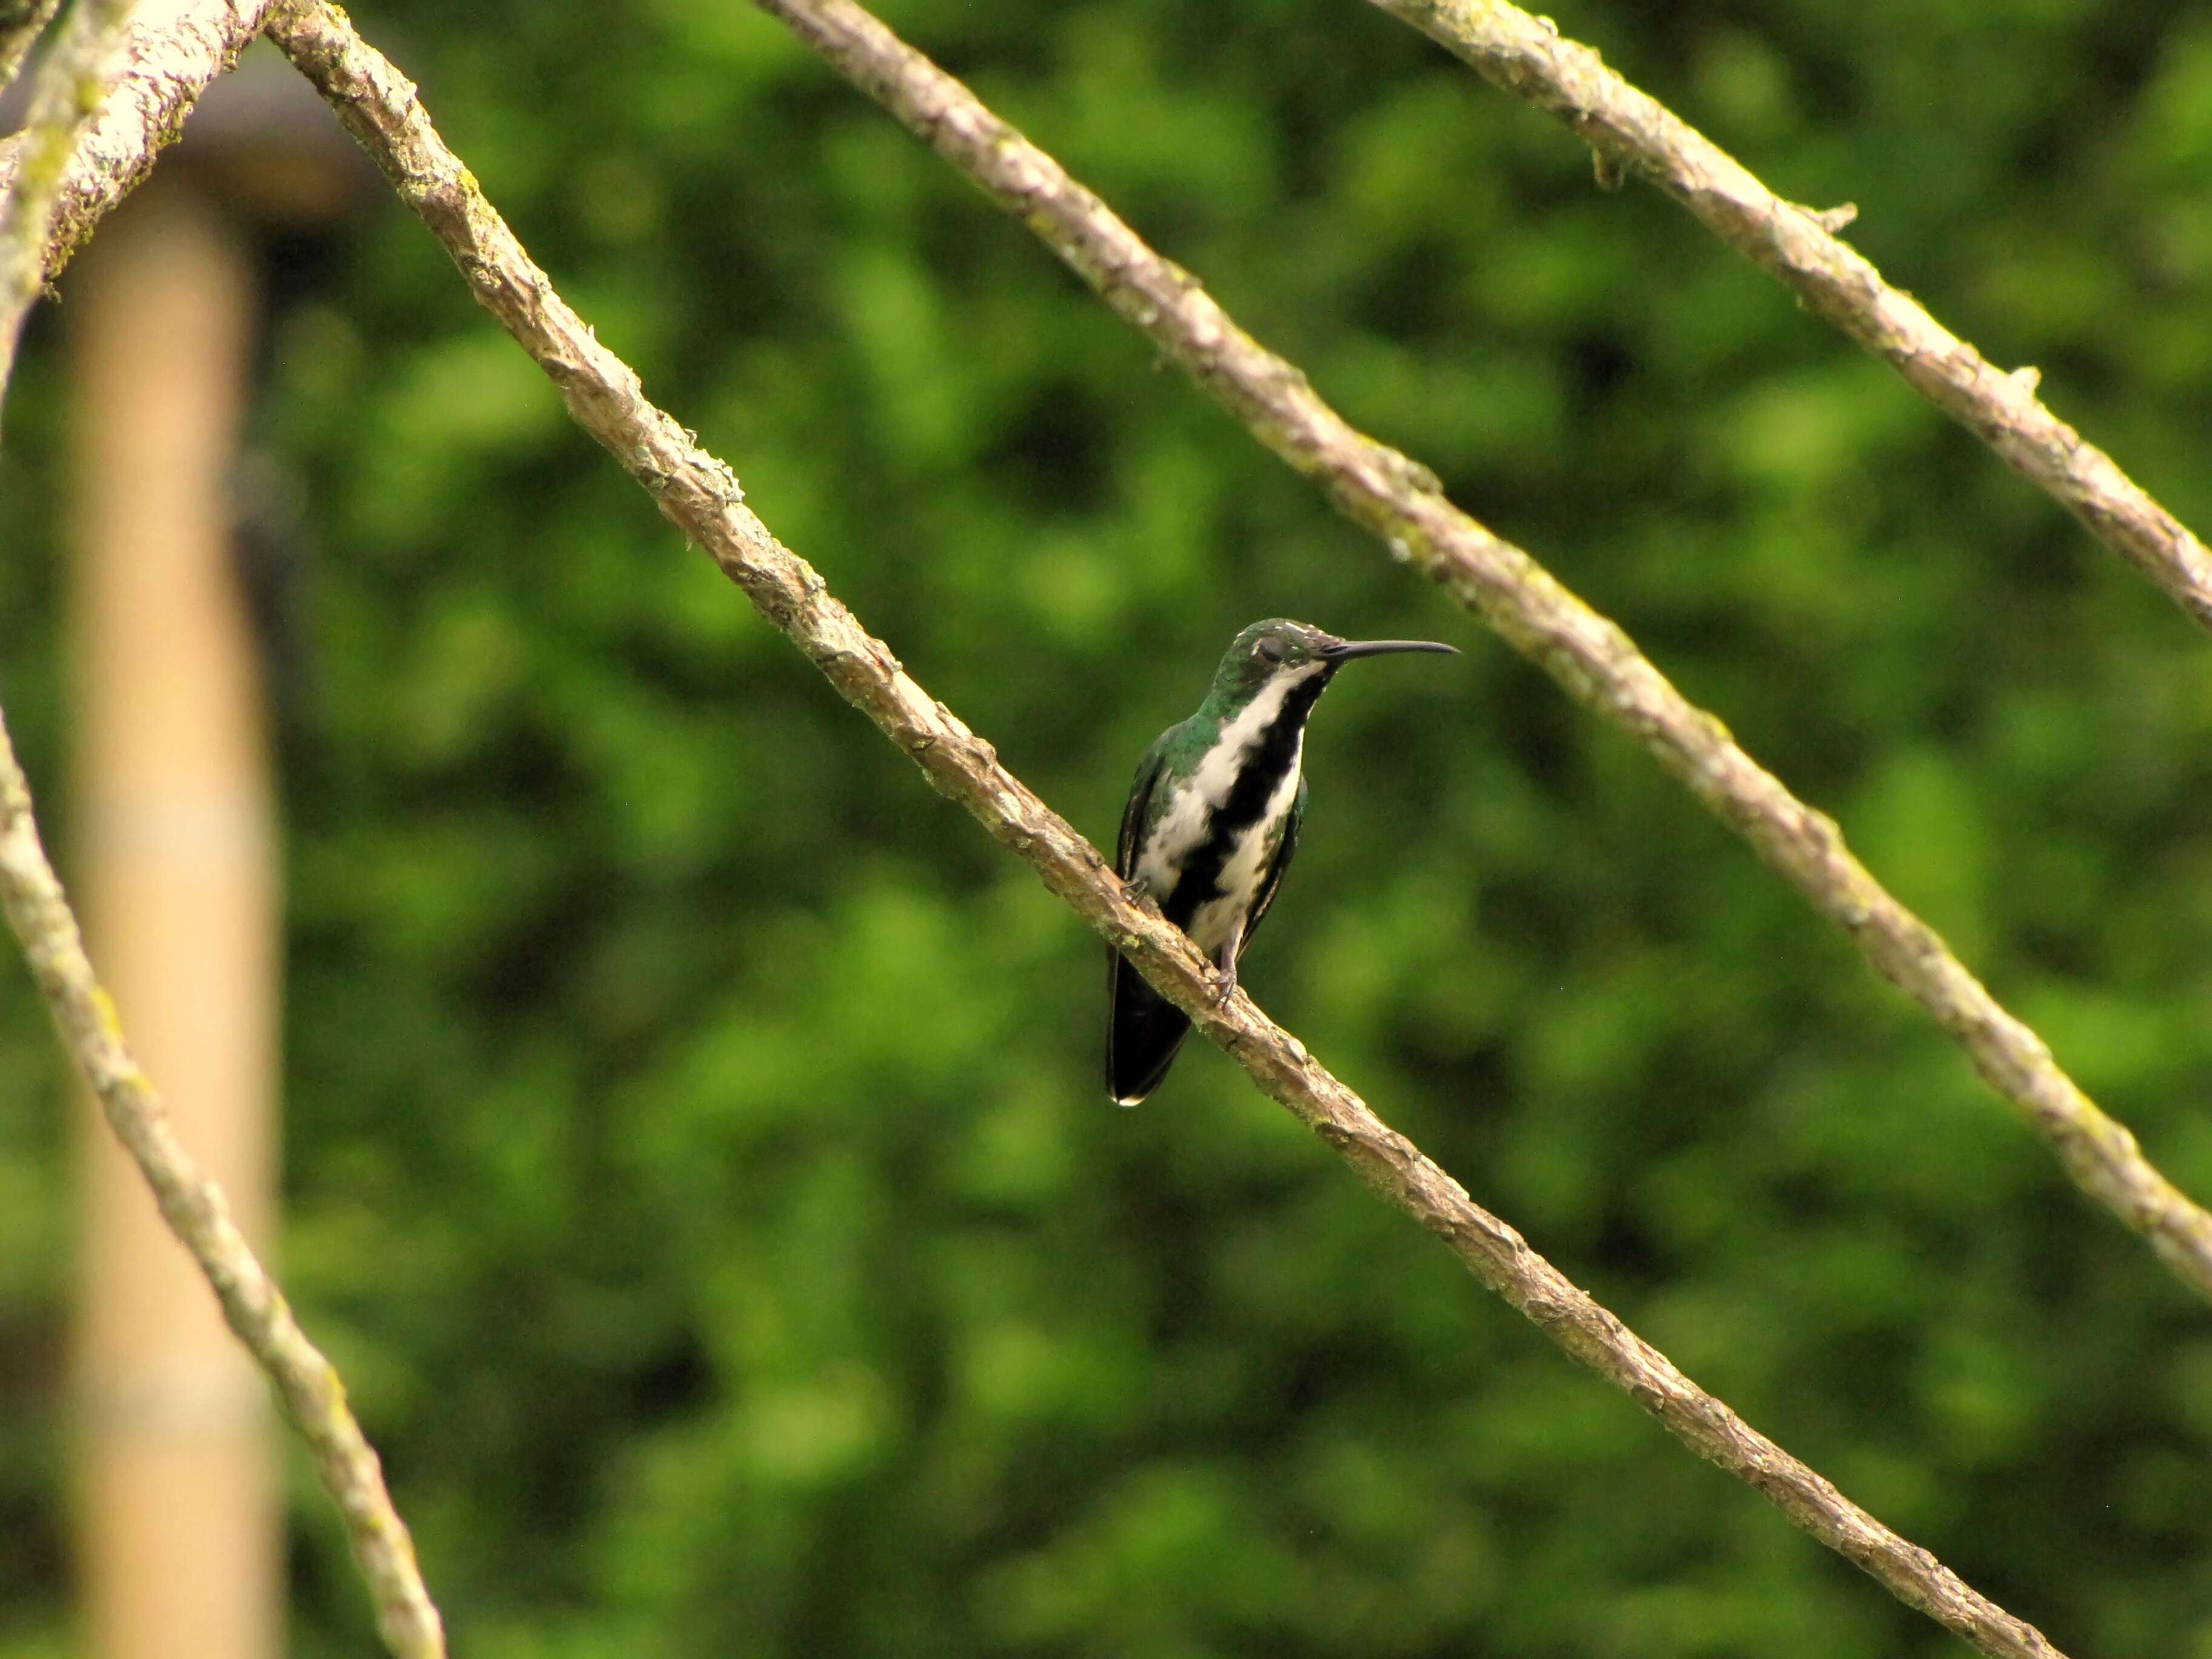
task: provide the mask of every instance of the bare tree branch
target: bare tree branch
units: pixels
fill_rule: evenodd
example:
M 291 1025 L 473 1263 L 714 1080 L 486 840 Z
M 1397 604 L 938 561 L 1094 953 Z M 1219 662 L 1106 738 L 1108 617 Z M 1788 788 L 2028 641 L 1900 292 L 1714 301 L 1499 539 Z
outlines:
M 1692 1449 L 1762 1492 L 1803 1529 L 1988 1655 L 2057 1656 L 2039 1632 L 1978 1595 L 1928 1553 L 1887 1530 L 1817 1474 L 1752 1429 L 1580 1290 L 1340 1083 L 1241 992 L 1218 1002 L 1212 972 L 1181 932 L 1133 898 L 1086 841 L 997 763 L 993 749 L 908 677 L 884 644 L 866 633 L 809 565 L 779 543 L 744 504 L 734 475 L 644 396 L 639 380 L 561 299 L 430 124 L 410 83 L 362 40 L 337 9 L 319 1 L 287 4 L 270 17 L 269 33 L 322 92 L 451 256 L 478 300 L 546 372 L 575 420 L 646 489 L 665 515 L 700 546 L 852 703 L 914 760 L 933 787 L 964 807 L 1245 1069 L 1262 1090 L 1306 1123 L 1373 1188 L 1441 1238 L 1484 1284 L 1513 1304 L 1574 1359 L 1622 1389 Z
M 1154 252 L 1103 203 L 942 70 L 849 0 L 756 0 L 1018 218 L 1288 464 L 1318 482 L 1340 512 L 1383 538 L 1393 556 L 1418 566 L 1589 708 L 1622 728 L 1826 917 L 1849 934 L 1878 971 L 1918 1001 L 1966 1049 L 1980 1073 L 2053 1148 L 2075 1182 L 2149 1241 L 2160 1258 L 2197 1292 L 2212 1299 L 2212 1219 L 2150 1164 L 2130 1132 L 2104 1114 L 2054 1061 L 2040 1037 L 2002 1007 L 1929 926 L 1893 897 L 1849 852 L 1834 822 L 1801 801 L 1739 747 L 1719 720 L 1686 701 L 1612 621 L 1596 613 L 1534 561 L 1452 504 L 1428 469 L 1355 429 L 1315 393 L 1304 374 L 1244 333 L 1190 275 Z
M 0 209 L 0 398 L 4 396 L 24 319 L 40 291 L 63 179 L 94 115 L 106 98 L 118 61 L 133 0 L 79 0 L 39 72 L 15 183 Z
M 126 1051 L 112 1003 L 96 980 L 68 901 L 40 842 L 29 788 L 0 716 L 0 897 L 68 1049 L 114 1133 L 143 1173 L 166 1223 L 206 1277 L 228 1324 L 268 1377 L 281 1405 L 313 1454 L 319 1476 L 338 1504 L 386 1642 L 398 1659 L 444 1659 L 441 1623 L 421 1578 L 408 1532 L 391 1503 L 378 1460 L 352 1414 L 336 1370 L 301 1331 L 284 1298 L 236 1228 L 227 1198 L 174 1136 L 157 1094 Z M 102 215 L 150 167 L 154 151 L 171 139 L 192 100 L 258 27 L 264 5 L 191 7 L 133 16 L 130 0 L 80 0 L 40 70 L 27 131 L 8 151 L 8 194 L 0 212 L 0 394 L 4 394 L 23 319 L 43 284 Z M 44 20 L 35 2 L 0 17 L 0 52 L 19 51 Z
M 43 252 L 43 278 L 51 282 L 99 220 L 149 173 L 158 152 L 177 138 L 192 101 L 256 34 L 272 0 L 140 0 L 131 16 L 120 71 L 89 123 L 60 182 L 50 232 Z M 29 145 L 21 137 L 0 143 L 0 191 L 7 193 L 10 212 Z
M 35 40 L 51 21 L 58 7 L 59 0 L 0 0 L 0 91 L 13 82 Z
M 169 1228 L 189 1251 L 216 1295 L 226 1321 L 270 1379 L 281 1405 L 313 1455 L 319 1475 L 340 1507 L 352 1547 L 374 1601 L 379 1628 L 396 1659 L 444 1659 L 441 1620 L 420 1577 L 409 1534 L 391 1503 L 377 1456 L 357 1426 L 335 1368 L 301 1331 L 285 1299 L 237 1230 L 226 1196 L 175 1138 L 158 1096 L 125 1047 L 115 1010 L 86 957 L 76 921 L 40 842 L 28 785 L 0 717 L 0 897 L 63 1039 L 115 1135 L 138 1165 Z
M 1722 239 L 1788 285 L 1808 307 L 1897 372 L 1928 400 L 1987 443 L 2008 466 L 2055 497 L 2109 547 L 2167 592 L 2202 626 L 2212 629 L 2212 552 L 2105 454 L 2053 414 L 2036 396 L 2039 374 L 2032 368 L 2003 373 L 1939 323 L 1911 295 L 1889 285 L 1872 263 L 1834 234 L 1856 216 L 1850 208 L 1820 213 L 1780 199 L 1740 163 L 1664 106 L 1606 67 L 1596 51 L 1561 36 L 1553 25 L 1504 0 L 1369 0 L 1425 33 L 1495 84 L 1555 116 L 1590 144 L 1601 166 L 1642 173 Z

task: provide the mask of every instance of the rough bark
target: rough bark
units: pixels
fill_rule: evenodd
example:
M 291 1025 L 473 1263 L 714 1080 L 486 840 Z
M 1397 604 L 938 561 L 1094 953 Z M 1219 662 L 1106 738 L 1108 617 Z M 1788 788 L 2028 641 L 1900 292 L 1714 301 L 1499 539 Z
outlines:
M 386 1644 L 399 1659 L 444 1659 L 441 1623 L 420 1577 L 409 1534 L 389 1499 L 378 1460 L 349 1410 L 337 1373 L 301 1331 L 283 1297 L 239 1231 L 226 1196 L 175 1137 L 158 1095 L 126 1049 L 113 1006 L 87 957 L 77 921 L 39 839 L 29 788 L 0 718 L 0 897 L 68 1050 L 115 1135 L 150 1188 L 163 1219 L 212 1288 L 225 1320 L 268 1377 L 280 1405 L 308 1445 L 319 1476 L 338 1504 Z M 197 96 L 258 28 L 267 0 L 150 0 L 134 9 L 125 0 L 84 0 L 71 15 L 40 70 L 28 127 L 0 156 L 0 395 L 4 391 L 24 313 L 93 224 L 145 174 Z
M 194 100 L 256 34 L 273 0 L 142 0 L 131 11 L 118 70 L 106 96 L 94 112 L 60 180 L 50 229 L 42 251 L 42 276 L 54 278 L 100 217 L 148 173 L 158 153 L 177 138 Z M 0 190 L 11 198 L 29 146 L 24 135 L 0 144 Z
M 1817 212 L 1779 198 L 1742 165 L 1658 101 L 1606 66 L 1596 51 L 1560 35 L 1553 24 L 1502 0 L 1369 0 L 1428 35 L 1495 84 L 1558 118 L 1590 145 L 1601 168 L 1645 177 L 1723 240 L 1789 286 L 1808 308 L 1896 371 L 1929 402 L 1982 440 L 2012 469 L 2051 495 L 2112 550 L 2164 590 L 2200 625 L 2212 629 L 2212 554 L 2190 530 L 2039 398 L 2037 369 L 1998 370 L 1836 234 L 1856 216 L 1850 207 Z
M 0 204 L 0 397 L 4 397 L 25 316 L 40 293 L 64 178 L 118 70 L 132 0 L 80 0 L 40 67 L 18 158 L 18 170 L 4 202 Z
M 2053 1149 L 2075 1184 L 2150 1242 L 2158 1256 L 2198 1293 L 2212 1300 L 2212 1219 L 2146 1158 L 2131 1133 L 2102 1112 L 2056 1063 L 2040 1037 L 2000 1005 L 1930 927 L 1893 897 L 1850 854 L 1833 821 L 1799 799 L 1738 746 L 1718 718 L 1687 702 L 1614 623 L 1592 610 L 1534 560 L 1449 501 L 1431 471 L 1352 428 L 1316 394 L 1302 372 L 1245 334 L 1189 274 L 1153 252 L 1105 204 L 949 76 L 848 0 L 756 0 L 1012 214 L 1285 462 L 1321 485 L 1337 507 L 1474 611 L 1581 703 L 1621 728 L 1856 945 L 1876 971 L 1916 1000 L 1965 1049 L 1980 1074 Z
M 290 3 L 271 18 L 269 33 L 318 87 L 454 261 L 477 300 L 547 373 L 573 416 L 854 705 L 912 759 L 933 787 L 963 807 L 1246 1070 L 1265 1093 L 1296 1115 L 1376 1191 L 1437 1236 L 1480 1280 L 1520 1310 L 1574 1359 L 1622 1389 L 1692 1449 L 1760 1492 L 1805 1530 L 1988 1655 L 2055 1656 L 2040 1632 L 1974 1592 L 1927 1553 L 1885 1529 L 1819 1474 L 1757 1432 L 1579 1289 L 1349 1091 L 1240 991 L 1220 999 L 1212 969 L 1181 932 L 1132 896 L 1088 842 L 998 763 L 992 748 L 908 676 L 885 644 L 867 633 L 805 562 L 778 542 L 745 504 L 733 473 L 645 397 L 641 382 L 562 299 L 433 128 L 411 84 L 362 40 L 335 6 Z
M 270 1380 L 282 1408 L 307 1443 L 322 1481 L 338 1503 L 353 1549 L 373 1596 L 380 1631 L 397 1659 L 444 1659 L 440 1618 L 423 1586 L 407 1530 L 391 1503 L 377 1458 L 349 1408 L 338 1374 L 300 1329 L 283 1294 L 240 1235 L 224 1194 L 175 1137 L 158 1095 L 125 1045 L 114 1008 L 87 957 L 76 918 L 40 842 L 29 788 L 0 719 L 0 897 L 68 1050 L 117 1138 L 138 1166 L 168 1226 L 193 1257 L 216 1296 L 225 1319 Z

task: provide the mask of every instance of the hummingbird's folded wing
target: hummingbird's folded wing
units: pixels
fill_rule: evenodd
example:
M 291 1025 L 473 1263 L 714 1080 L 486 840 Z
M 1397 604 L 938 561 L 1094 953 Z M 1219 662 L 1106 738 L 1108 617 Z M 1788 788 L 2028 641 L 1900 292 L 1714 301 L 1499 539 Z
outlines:
M 1142 830 L 1147 817 L 1151 800 L 1163 769 L 1165 753 L 1176 729 L 1172 728 L 1155 741 L 1139 764 L 1119 827 L 1115 869 L 1125 881 L 1132 878 L 1134 872 Z
M 1186 1018 L 1130 969 L 1117 950 L 1108 945 L 1106 1074 L 1109 1094 L 1119 1104 L 1133 1105 L 1158 1085 L 1188 1027 Z M 1127 882 L 1133 878 L 1152 799 L 1173 732 L 1172 729 L 1154 743 L 1139 764 L 1120 826 L 1115 861 L 1116 872 Z

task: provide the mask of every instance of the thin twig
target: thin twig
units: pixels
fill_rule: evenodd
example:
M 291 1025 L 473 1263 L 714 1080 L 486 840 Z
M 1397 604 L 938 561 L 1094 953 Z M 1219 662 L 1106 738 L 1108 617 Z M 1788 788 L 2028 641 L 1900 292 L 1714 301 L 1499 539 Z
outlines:
M 24 318 L 40 293 L 64 176 L 109 88 L 134 0 L 79 0 L 39 71 L 15 182 L 0 210 L 0 399 L 4 398 Z
M 2202 626 L 2212 629 L 2212 551 L 2109 458 L 2051 411 L 2036 395 L 2039 375 L 2032 367 L 2006 374 L 1943 326 L 1910 295 L 1889 285 L 1872 263 L 1835 234 L 1856 215 L 1850 208 L 1820 212 L 1782 200 L 1720 147 L 1604 64 L 1596 51 L 1560 35 L 1554 26 L 1503 0 L 1369 0 L 1428 35 L 1491 82 L 1560 119 L 1590 145 L 1602 166 L 1644 175 L 1720 238 L 1781 280 L 1812 310 L 1895 370 L 1928 400 L 1988 444 L 2011 468 L 2049 493 L 2109 547 L 2168 593 Z
M 337 8 L 316 0 L 272 15 L 269 33 L 318 87 L 453 259 L 477 300 L 530 354 L 559 390 L 573 417 L 645 488 L 665 516 L 698 544 L 850 702 L 915 762 L 933 786 L 966 809 L 1240 1064 L 1266 1093 L 1304 1121 L 1373 1188 L 1441 1238 L 1481 1281 L 1527 1316 L 1571 1358 L 1623 1390 L 1697 1453 L 1752 1485 L 1805 1530 L 1988 1655 L 2057 1656 L 2041 1633 L 1971 1589 L 1927 1553 L 1890 1533 L 1814 1471 L 1756 1432 L 1580 1290 L 1368 1108 L 1240 992 L 1218 1002 L 1213 974 L 1182 932 L 1134 901 L 1088 842 L 997 763 L 993 749 L 908 677 L 884 644 L 866 633 L 809 565 L 779 543 L 744 503 L 735 477 L 644 396 L 639 380 L 561 299 L 430 124 L 411 84 L 359 37 Z
M 0 0 L 0 91 L 13 82 L 38 36 L 43 32 L 57 11 L 60 0 Z
M 272 0 L 169 0 L 143 7 L 128 25 L 120 70 L 82 136 L 61 182 L 43 252 L 42 277 L 51 283 L 98 221 L 149 173 L 158 153 L 179 136 L 185 114 L 205 88 L 256 34 Z M 20 140 L 0 141 L 0 191 L 13 198 L 15 182 L 23 171 L 27 145 Z
M 1835 823 L 1795 797 L 1735 744 L 1720 720 L 1686 700 L 1615 623 L 1595 611 L 1533 559 L 1450 503 L 1429 470 L 1355 429 L 1314 392 L 1303 373 L 1246 335 L 1190 275 L 1154 252 L 1103 203 L 942 70 L 849 0 L 756 0 L 1023 222 L 1291 466 L 1317 481 L 1340 511 L 1383 539 L 1394 556 L 1419 567 L 1592 710 L 1620 726 L 1860 947 L 1874 968 L 1918 1001 L 1965 1048 L 1978 1072 L 2054 1149 L 2075 1182 L 2149 1241 L 2160 1258 L 2197 1292 L 2212 1299 L 2212 1218 L 2146 1159 L 2132 1134 L 2102 1112 L 2054 1061 L 2040 1037 L 2002 1007 L 1929 926 L 1885 890 L 1847 849 Z
M 271 1382 L 281 1406 L 310 1449 L 321 1480 L 339 1504 L 353 1550 L 373 1597 L 380 1632 L 397 1659 L 444 1659 L 441 1622 L 420 1576 L 407 1530 L 391 1503 L 376 1455 L 362 1433 L 335 1369 L 299 1328 L 287 1302 L 237 1229 L 227 1198 L 174 1136 L 159 1097 L 125 1048 L 112 1003 L 98 982 L 83 948 L 78 925 L 40 841 L 29 789 L 0 715 L 0 897 L 62 1037 L 112 1131 L 138 1166 L 167 1225 L 190 1253 L 217 1296 L 224 1318 Z

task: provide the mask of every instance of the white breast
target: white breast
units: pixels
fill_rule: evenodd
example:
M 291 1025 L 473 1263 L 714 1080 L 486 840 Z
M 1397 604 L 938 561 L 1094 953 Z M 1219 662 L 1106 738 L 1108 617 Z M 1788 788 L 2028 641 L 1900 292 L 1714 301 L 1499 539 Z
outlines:
M 1227 799 L 1249 752 L 1279 715 L 1290 692 L 1323 669 L 1319 664 L 1275 677 L 1222 731 L 1219 740 L 1189 775 L 1177 783 L 1154 830 L 1140 849 L 1135 876 L 1156 898 L 1164 898 L 1173 888 L 1177 871 L 1206 836 L 1212 818 Z M 1299 733 L 1289 768 L 1258 820 L 1243 832 L 1218 880 L 1224 896 L 1201 906 L 1188 931 L 1202 950 L 1216 951 L 1241 921 L 1264 872 L 1270 836 L 1293 801 L 1300 779 L 1304 732 Z
M 1301 732 L 1289 768 L 1266 805 L 1260 818 L 1243 831 L 1218 880 L 1222 896 L 1201 905 L 1193 916 L 1187 932 L 1201 950 L 1212 954 L 1237 940 L 1263 880 L 1274 835 L 1294 801 L 1301 778 L 1303 736 Z

